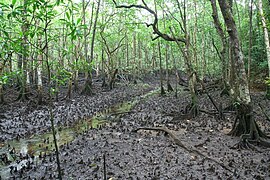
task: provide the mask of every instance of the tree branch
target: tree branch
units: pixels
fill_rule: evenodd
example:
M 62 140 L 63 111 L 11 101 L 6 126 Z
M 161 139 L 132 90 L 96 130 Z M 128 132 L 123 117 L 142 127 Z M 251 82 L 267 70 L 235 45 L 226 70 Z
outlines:
M 142 0 L 143 4 L 144 5 L 134 5 L 136 4 L 128 5 L 117 5 L 116 1 L 114 0 L 113 0 L 114 4 L 115 4 L 116 8 L 123 8 L 130 9 L 132 8 L 143 9 L 147 11 L 154 16 L 154 22 L 152 24 L 148 24 L 147 27 L 151 26 L 154 32 L 154 34 L 157 34 L 158 36 L 152 40 L 155 40 L 160 37 L 167 41 L 174 41 L 186 43 L 186 40 L 183 38 L 179 38 L 171 37 L 170 35 L 162 33 L 158 28 L 157 26 L 158 22 L 158 17 L 156 12 L 149 8 L 144 0 Z

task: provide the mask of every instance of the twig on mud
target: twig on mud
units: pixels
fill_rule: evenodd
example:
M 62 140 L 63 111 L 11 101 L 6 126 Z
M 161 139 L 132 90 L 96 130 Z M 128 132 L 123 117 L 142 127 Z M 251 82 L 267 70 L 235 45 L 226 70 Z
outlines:
M 224 112 L 222 110 L 222 104 L 220 104 L 220 107 L 217 106 L 214 100 L 210 95 L 207 90 L 206 93 L 208 97 L 214 106 L 217 111 L 219 112 L 219 116 L 221 116 L 218 118 L 222 118 L 220 119 L 225 120 Z
M 178 146 L 182 148 L 190 153 L 194 153 L 200 156 L 201 156 L 207 160 L 211 161 L 219 165 L 230 172 L 232 173 L 234 172 L 223 164 L 214 159 L 211 158 L 203 154 L 196 149 L 193 148 L 193 149 L 187 147 L 178 139 L 174 133 L 170 131 L 167 127 L 163 126 L 165 127 L 140 127 L 132 131 L 136 132 L 140 130 L 147 130 L 162 131 L 168 134 Z
M 201 112 L 206 114 L 215 115 L 220 113 L 216 111 L 210 111 L 212 110 L 208 111 L 204 109 L 199 109 L 200 113 Z M 221 113 L 233 113 L 236 111 L 224 111 Z
M 123 111 L 125 112 L 121 112 L 113 113 L 109 114 L 109 116 L 113 116 L 125 114 L 134 113 L 140 112 L 138 111 Z

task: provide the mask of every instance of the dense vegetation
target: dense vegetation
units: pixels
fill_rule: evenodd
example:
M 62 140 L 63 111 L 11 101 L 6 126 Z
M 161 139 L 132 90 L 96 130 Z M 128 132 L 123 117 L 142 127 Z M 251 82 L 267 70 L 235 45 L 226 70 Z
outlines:
M 175 68 L 183 70 L 186 68 L 183 54 L 176 43 L 165 38 L 158 38 L 149 26 L 154 20 L 154 16 L 146 10 L 132 8 L 128 9 L 117 9 L 112 1 L 97 2 L 93 1 L 33 1 L 29 0 L 21 1 L 2 1 L 0 10 L 1 25 L 0 29 L 1 39 L 1 86 L 8 84 L 17 83 L 21 90 L 20 98 L 27 99 L 29 88 L 38 87 L 39 94 L 39 101 L 42 101 L 42 87 L 44 83 L 51 84 L 56 92 L 59 84 L 74 80 L 74 88 L 77 89 L 78 74 L 83 73 L 90 74 L 94 72 L 105 77 L 108 84 L 116 68 L 123 72 L 129 72 L 136 76 L 165 67 L 170 70 Z M 164 1 L 146 2 L 151 10 L 156 10 L 158 21 L 156 25 L 161 33 L 183 38 L 187 35 L 189 40 L 189 54 L 191 63 L 199 77 L 209 76 L 222 77 L 222 69 L 228 68 L 230 60 L 229 50 L 230 42 L 224 48 L 212 17 L 212 10 L 210 1 L 199 1 L 195 0 L 190 2 L 172 1 Z M 242 1 L 233 4 L 232 11 L 236 24 L 244 57 L 245 65 L 251 84 L 255 82 L 263 82 L 268 76 L 268 65 L 262 20 L 257 1 Z M 269 2 L 264 0 L 263 5 L 264 16 L 266 20 L 267 29 L 269 30 Z M 218 9 L 220 25 L 224 32 L 226 31 L 221 13 Z M 1 100 L 3 103 L 3 91 L 1 87 Z M 226 51 L 224 56 L 221 52 L 223 47 Z M 228 36 L 225 32 L 224 38 L 228 40 Z M 87 82 L 91 87 L 91 79 Z M 92 91 L 90 86 L 87 91 Z M 129 4 L 136 4 L 134 1 Z M 224 61 L 226 67 L 222 65 Z M 161 62 L 159 66 L 159 57 Z

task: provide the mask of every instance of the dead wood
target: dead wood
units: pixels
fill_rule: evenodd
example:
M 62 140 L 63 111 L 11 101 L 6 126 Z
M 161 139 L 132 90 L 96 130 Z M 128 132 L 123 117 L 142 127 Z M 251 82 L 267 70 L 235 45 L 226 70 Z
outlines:
M 202 153 L 196 149 L 192 148 L 189 148 L 182 143 L 176 136 L 175 134 L 166 127 L 165 126 L 163 127 L 140 127 L 134 130 L 134 132 L 136 132 L 140 130 L 148 130 L 161 131 L 167 133 L 173 140 L 175 144 L 187 151 L 187 152 L 196 154 L 206 159 L 207 160 L 211 161 L 219 165 L 230 172 L 234 172 L 232 170 L 227 167 L 223 164 L 214 159 L 207 156 Z
M 217 105 L 214 100 L 206 90 L 206 93 L 208 97 L 214 106 L 216 110 L 217 110 L 219 114 L 219 118 L 223 120 L 225 120 L 225 118 L 222 107 L 222 105 L 220 102 L 219 108 Z
M 199 109 L 200 112 L 211 115 L 218 115 L 221 113 L 214 110 L 208 110 L 210 111 L 203 109 Z M 235 111 L 222 111 L 223 114 L 228 113 L 235 113 Z

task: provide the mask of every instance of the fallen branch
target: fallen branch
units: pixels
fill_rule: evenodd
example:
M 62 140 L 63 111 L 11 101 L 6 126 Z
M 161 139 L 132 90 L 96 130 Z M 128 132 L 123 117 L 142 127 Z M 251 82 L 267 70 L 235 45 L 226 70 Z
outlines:
M 136 132 L 140 130 L 147 130 L 162 131 L 168 134 L 173 140 L 176 144 L 177 145 L 190 153 L 193 153 L 198 155 L 201 156 L 207 160 L 211 161 L 219 165 L 230 172 L 234 172 L 232 170 L 227 167 L 223 164 L 214 159 L 211 158 L 203 154 L 197 150 L 196 149 L 192 149 L 187 147 L 178 139 L 174 133 L 170 131 L 167 127 L 140 127 L 134 130 L 134 132 Z
M 126 114 L 134 113 L 141 112 L 139 111 L 125 111 L 123 112 L 118 112 L 109 114 L 109 116 L 114 116 Z
M 218 114 L 219 115 L 221 113 L 214 110 L 206 111 L 208 110 L 203 109 L 199 109 L 200 112 L 207 114 L 213 115 L 217 115 Z M 223 114 L 228 113 L 228 114 L 231 113 L 235 113 L 235 111 L 224 111 L 222 112 Z

